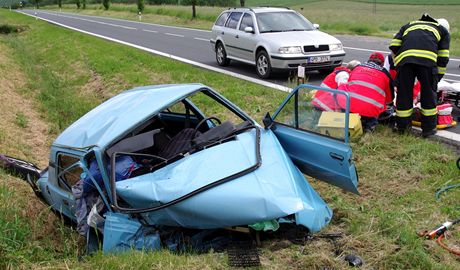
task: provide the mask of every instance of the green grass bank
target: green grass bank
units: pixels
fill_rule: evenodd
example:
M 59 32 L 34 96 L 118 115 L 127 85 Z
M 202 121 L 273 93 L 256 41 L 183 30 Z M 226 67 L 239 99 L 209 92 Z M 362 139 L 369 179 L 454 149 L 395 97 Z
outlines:
M 368 134 L 352 144 L 360 180 L 360 196 L 348 194 L 325 184 L 311 181 L 315 188 L 334 210 L 334 219 L 324 232 L 342 232 L 345 236 L 337 242 L 344 253 L 336 256 L 334 244 L 324 239 L 307 242 L 304 247 L 277 241 L 264 242 L 261 251 L 262 267 L 270 269 L 304 269 L 321 268 L 346 269 L 347 265 L 343 260 L 343 254 L 352 253 L 363 257 L 366 269 L 458 269 L 458 259 L 443 250 L 434 243 L 417 237 L 416 231 L 432 227 L 460 215 L 458 204 L 460 190 L 453 190 L 443 195 L 439 202 L 434 197 L 434 192 L 443 185 L 460 183 L 458 170 L 454 164 L 457 156 L 453 151 L 438 143 L 410 136 L 398 136 L 382 125 L 375 134 Z M 15 67 L 0 63 L 0 75 L 8 73 L 12 80 L 5 78 L 1 87 L 19 80 L 23 82 L 20 87 L 11 87 L 21 100 L 30 101 L 31 107 L 49 127 L 42 135 L 52 140 L 58 133 L 83 114 L 104 100 L 123 90 L 136 86 L 154 84 L 200 82 L 216 89 L 260 122 L 265 111 L 273 112 L 284 97 L 284 93 L 123 46 L 54 26 L 32 18 L 0 9 L 0 21 L 7 24 L 24 26 L 28 29 L 18 34 L 0 35 L 0 59 L 10 59 L 2 63 L 15 63 Z M 202 254 L 173 254 L 167 251 L 151 253 L 134 252 L 117 255 L 82 256 L 81 242 L 76 233 L 57 218 L 50 217 L 47 208 L 39 204 L 28 187 L 18 179 L 0 172 L 0 268 L 41 269 L 47 268 L 94 269 L 227 269 L 226 255 L 216 253 Z M 14 144 L 7 140 L 9 134 L 18 129 L 26 133 L 33 129 L 32 122 L 27 120 L 26 115 L 13 114 L 11 130 L 3 125 L 0 134 L 0 149 L 9 149 L 7 153 L 12 155 L 28 147 Z M 38 156 L 36 151 L 25 151 L 26 158 L 46 164 L 46 155 Z M 460 243 L 460 229 L 452 230 L 451 242 Z M 2 99 L 0 104 L 11 103 L 12 99 Z

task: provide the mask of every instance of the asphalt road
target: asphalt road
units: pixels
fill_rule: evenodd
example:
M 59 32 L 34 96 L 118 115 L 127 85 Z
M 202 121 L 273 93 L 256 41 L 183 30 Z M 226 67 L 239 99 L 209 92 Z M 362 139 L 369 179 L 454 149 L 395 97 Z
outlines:
M 221 67 L 217 65 L 214 53 L 209 42 L 211 31 L 191 29 L 115 19 L 70 13 L 28 10 L 19 11 L 64 27 L 135 47 L 178 60 L 245 79 L 254 79 L 259 83 L 265 83 L 258 79 L 253 66 L 233 61 L 228 67 Z M 344 35 L 335 36 L 342 41 L 346 53 L 345 62 L 355 59 L 365 62 L 372 51 L 388 52 L 389 39 L 376 37 L 368 37 Z M 460 82 L 460 58 L 451 57 L 446 74 L 444 78 L 451 82 Z M 274 79 L 266 80 L 267 86 L 276 87 L 275 85 L 288 86 L 287 73 L 275 74 Z M 309 83 L 319 85 L 324 76 L 314 71 L 309 73 Z M 448 130 L 460 134 L 460 126 Z

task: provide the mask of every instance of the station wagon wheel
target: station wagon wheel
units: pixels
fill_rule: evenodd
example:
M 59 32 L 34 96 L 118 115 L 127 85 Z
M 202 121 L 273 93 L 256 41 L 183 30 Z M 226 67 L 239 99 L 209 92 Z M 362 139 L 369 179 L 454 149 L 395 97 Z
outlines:
M 271 73 L 272 73 L 272 69 L 269 57 L 266 51 L 262 50 L 257 54 L 256 61 L 256 69 L 258 76 L 265 79 L 270 77 Z
M 216 47 L 216 60 L 219 66 L 225 66 L 229 65 L 230 61 L 231 60 L 227 58 L 227 54 L 225 49 L 222 43 L 220 42 L 219 42 Z

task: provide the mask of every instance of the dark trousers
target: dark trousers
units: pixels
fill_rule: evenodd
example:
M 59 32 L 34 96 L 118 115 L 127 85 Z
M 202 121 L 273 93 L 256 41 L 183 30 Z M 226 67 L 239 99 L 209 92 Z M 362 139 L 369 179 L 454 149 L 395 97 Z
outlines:
M 429 67 L 413 64 L 405 64 L 402 66 L 398 67 L 397 75 L 398 89 L 396 103 L 397 114 L 396 121 L 397 129 L 402 130 L 407 129 L 411 123 L 412 117 L 405 115 L 404 117 L 398 116 L 398 111 L 405 111 L 413 109 L 413 90 L 415 79 L 416 77 L 418 79 L 421 85 L 421 113 L 422 111 L 421 127 L 423 131 L 429 131 L 436 128 L 437 120 L 436 113 L 428 113 L 428 115 L 424 115 L 424 112 L 431 110 L 436 109 L 437 91 L 437 85 L 438 81 L 437 76 L 437 68 L 433 67 Z

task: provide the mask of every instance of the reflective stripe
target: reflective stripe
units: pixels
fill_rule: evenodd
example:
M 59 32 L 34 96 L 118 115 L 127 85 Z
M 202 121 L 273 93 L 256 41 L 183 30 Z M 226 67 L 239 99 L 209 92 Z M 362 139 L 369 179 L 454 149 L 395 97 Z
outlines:
M 446 67 L 439 67 L 438 65 L 437 69 L 438 67 L 438 74 L 445 74 L 446 70 Z
M 334 111 L 321 101 L 317 98 L 315 98 L 311 101 L 314 102 L 320 107 L 326 111 Z
M 413 110 L 413 108 L 412 108 L 408 110 L 396 110 L 396 116 L 401 117 L 408 117 L 412 116 Z
M 436 108 L 430 109 L 424 109 L 422 107 L 420 111 L 422 115 L 427 116 L 433 116 L 437 114 L 437 110 Z
M 408 28 L 404 31 L 403 36 L 406 36 L 410 31 L 419 30 L 426 30 L 432 32 L 435 36 L 438 42 L 440 41 L 441 37 L 438 30 L 434 27 L 429 25 L 415 25 Z
M 393 39 L 390 44 L 390 46 L 401 46 L 402 42 L 402 40 L 398 39 Z
M 426 50 L 425 50 L 410 49 L 403 52 L 394 58 L 396 66 L 403 58 L 404 58 L 408 56 L 421 57 L 429 59 L 435 62 L 437 61 L 437 56 L 434 52 Z
M 376 85 L 373 84 L 368 82 L 357 80 L 352 80 L 354 81 L 349 81 L 348 83 L 349 87 L 351 85 L 359 85 L 367 87 L 372 89 L 376 91 L 381 95 L 385 97 L 386 96 L 385 91 Z
M 440 24 L 436 22 L 424 21 L 411 21 L 410 24 L 420 23 L 425 24 L 432 24 L 437 26 Z
M 449 50 L 438 50 L 438 57 L 449 57 Z
M 351 98 L 352 97 L 358 99 L 365 102 L 369 103 L 382 109 L 384 106 L 384 105 L 372 99 L 361 95 L 353 92 L 348 92 Z

